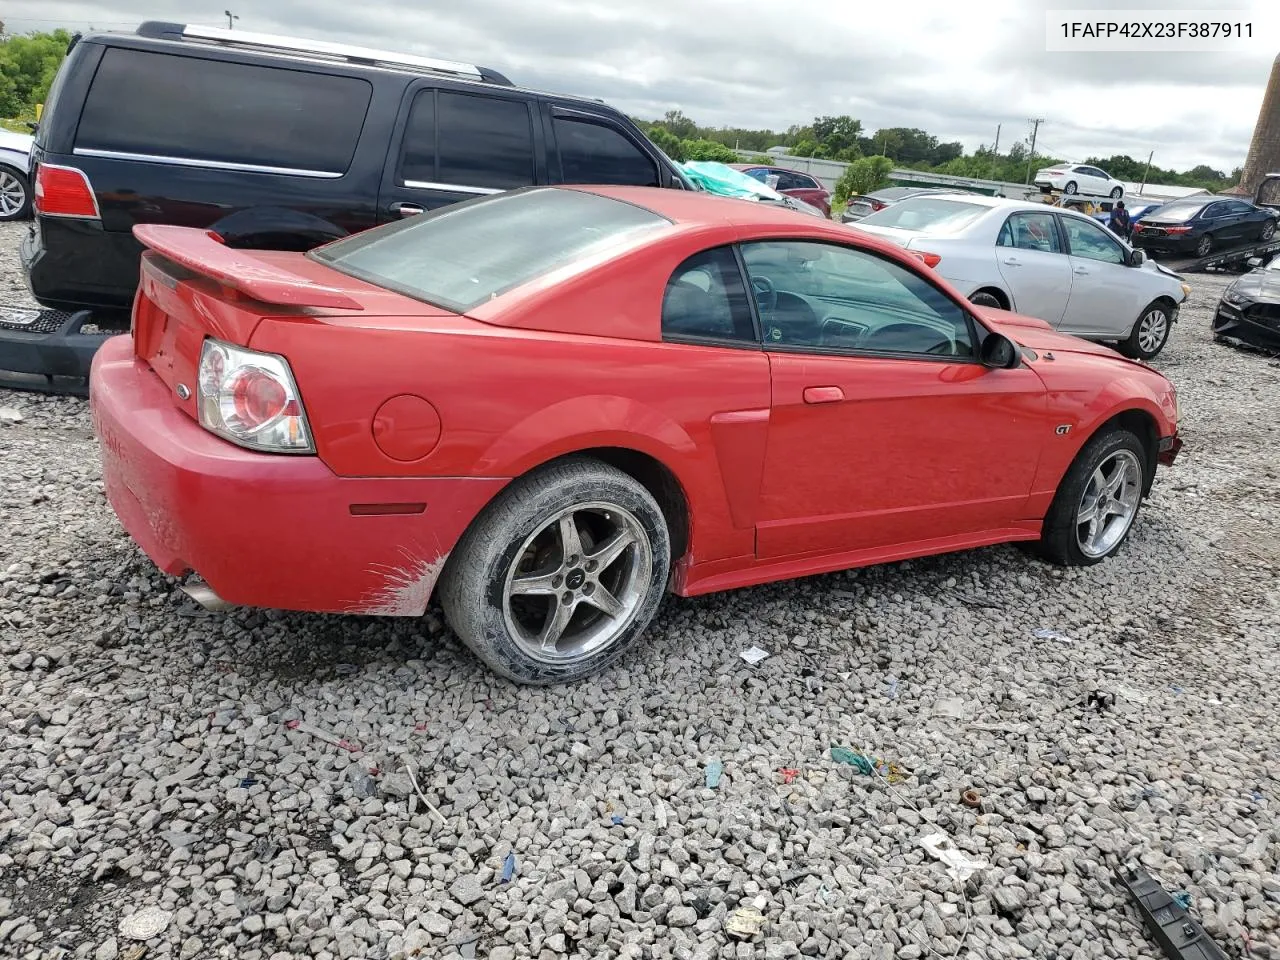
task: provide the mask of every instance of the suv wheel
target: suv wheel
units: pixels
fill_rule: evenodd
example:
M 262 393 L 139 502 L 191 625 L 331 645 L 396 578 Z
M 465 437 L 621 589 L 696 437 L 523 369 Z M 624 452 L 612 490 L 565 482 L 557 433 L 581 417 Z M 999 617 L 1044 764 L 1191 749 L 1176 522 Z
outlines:
M 27 176 L 12 168 L 0 166 L 0 221 L 5 222 L 24 219 L 29 215 L 31 203 L 31 192 Z

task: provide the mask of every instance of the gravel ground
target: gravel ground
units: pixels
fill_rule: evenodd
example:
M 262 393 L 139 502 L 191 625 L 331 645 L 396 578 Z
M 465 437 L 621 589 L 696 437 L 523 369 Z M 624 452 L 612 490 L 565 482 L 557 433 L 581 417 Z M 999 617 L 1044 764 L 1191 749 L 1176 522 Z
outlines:
M 643 648 L 599 679 L 566 689 L 520 689 L 494 679 L 466 654 L 435 613 L 415 623 L 246 611 L 205 615 L 131 545 L 104 501 L 86 402 L 0 390 L 0 407 L 17 408 L 22 421 L 0 425 L 0 956 L 38 958 L 532 957 L 651 958 L 1147 958 L 1159 955 L 1111 874 L 1120 859 L 1138 859 L 1190 905 L 1228 954 L 1280 958 L 1280 771 L 1275 513 L 1280 487 L 1276 418 L 1280 373 L 1266 358 L 1211 343 L 1207 313 L 1226 281 L 1196 276 L 1194 296 L 1159 363 L 1179 386 L 1188 445 L 1177 467 L 1162 471 L 1126 550 L 1091 570 L 1060 571 L 1004 547 L 667 603 Z M 938 833 L 987 866 L 962 883 L 920 845 Z M 19 283 L 16 226 L 0 225 L 0 289 Z M 892 762 L 886 778 L 832 760 L 833 744 Z M 738 658 L 753 643 L 772 653 L 755 668 Z M 1093 692 L 1115 695 L 1114 706 L 1090 707 Z M 706 767 L 720 762 L 724 776 L 710 789 Z

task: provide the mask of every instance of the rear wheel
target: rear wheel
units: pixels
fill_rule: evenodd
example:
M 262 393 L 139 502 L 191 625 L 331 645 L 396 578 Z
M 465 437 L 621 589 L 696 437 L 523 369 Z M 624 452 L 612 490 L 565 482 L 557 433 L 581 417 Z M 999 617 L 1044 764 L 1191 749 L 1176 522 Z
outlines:
M 1123 195 L 1123 187 L 1114 187 L 1110 193 L 1110 197 L 1114 200 L 1119 200 Z
M 1068 181 L 1065 185 L 1063 191 L 1066 194 L 1075 194 L 1077 191 L 1077 183 L 1074 181 Z
M 979 290 L 969 296 L 969 301 L 976 305 L 1001 309 L 1006 309 L 1005 305 L 1000 298 L 994 293 L 988 290 Z
M 0 222 L 12 221 L 26 218 L 30 212 L 31 194 L 28 178 L 16 169 L 0 166 Z
M 1115 554 L 1128 536 L 1139 512 L 1147 469 L 1147 453 L 1140 439 L 1128 429 L 1114 427 L 1103 431 L 1089 441 L 1064 476 L 1045 521 L 1038 551 L 1047 559 L 1057 564 L 1078 566 L 1095 564 Z
M 469 528 L 449 558 L 441 581 L 440 598 L 448 622 L 467 646 L 495 672 L 520 683 L 542 685 L 576 680 L 601 670 L 622 655 L 642 634 L 662 601 L 670 565 L 670 540 L 664 516 L 651 494 L 628 474 L 590 458 L 574 458 L 548 466 L 512 483 Z
M 1213 245 L 1213 241 L 1212 237 L 1209 233 L 1205 233 L 1198 239 L 1195 249 L 1195 255 L 1198 257 L 1205 257 L 1211 252 Z
M 1275 233 L 1276 229 L 1276 221 L 1272 220 L 1268 220 L 1263 226 L 1260 234 L 1259 239 L 1264 242 L 1271 240 Z
M 1145 360 L 1151 359 L 1161 352 L 1167 343 L 1172 327 L 1171 312 L 1167 306 L 1156 302 L 1147 307 L 1133 325 L 1129 337 L 1120 344 L 1120 352 L 1131 358 Z

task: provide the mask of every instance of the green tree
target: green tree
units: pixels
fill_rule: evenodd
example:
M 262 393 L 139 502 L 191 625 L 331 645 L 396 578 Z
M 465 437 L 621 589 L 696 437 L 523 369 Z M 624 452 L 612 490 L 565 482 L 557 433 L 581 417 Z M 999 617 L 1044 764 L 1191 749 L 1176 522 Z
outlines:
M 828 151 L 830 156 L 837 156 L 841 152 L 857 145 L 862 131 L 861 122 L 847 115 L 834 117 L 826 116 L 817 118 L 813 121 L 812 128 L 814 139 Z
M 862 195 L 885 186 L 889 183 L 888 173 L 893 169 L 893 163 L 889 158 L 882 156 L 871 156 L 858 159 L 849 165 L 836 183 L 834 199 L 839 204 L 847 203 L 851 196 Z
M 705 139 L 681 140 L 681 147 L 685 160 L 704 161 L 714 161 L 724 163 L 736 163 L 739 159 L 738 154 L 730 148 L 716 141 Z
M 44 101 L 57 70 L 65 56 L 71 37 L 64 29 L 51 32 L 16 35 L 0 40 L 0 117 L 34 116 L 35 105 Z
M 673 134 L 681 139 L 689 139 L 698 135 L 699 129 L 696 123 L 681 111 L 677 109 L 667 111 L 660 123 Z
M 820 145 L 815 140 L 806 138 L 795 143 L 788 152 L 792 155 L 799 157 L 815 157 Z
M 664 126 L 658 125 L 653 125 L 646 131 L 652 142 L 656 145 L 673 160 L 681 162 L 688 158 L 684 154 L 683 141 Z

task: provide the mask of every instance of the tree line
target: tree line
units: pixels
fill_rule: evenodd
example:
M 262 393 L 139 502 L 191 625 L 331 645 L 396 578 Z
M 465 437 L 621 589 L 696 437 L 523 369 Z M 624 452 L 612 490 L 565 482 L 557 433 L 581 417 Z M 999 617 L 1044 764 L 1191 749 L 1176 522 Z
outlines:
M 862 158 L 885 157 L 896 167 L 973 178 L 1019 183 L 1027 182 L 1037 169 L 1070 159 L 1036 153 L 1033 158 L 1025 141 L 1015 141 L 1006 151 L 997 153 L 993 145 L 983 145 L 968 155 L 960 142 L 943 142 L 919 128 L 880 128 L 867 135 L 860 121 L 847 115 L 818 117 L 806 126 L 793 125 L 785 131 L 701 126 L 679 110 L 670 110 L 659 120 L 634 119 L 668 155 L 677 160 L 717 160 L 736 163 L 740 153 L 762 153 L 775 146 L 786 146 L 790 155 L 853 162 Z M 1216 193 L 1238 183 L 1243 168 L 1237 167 L 1229 173 L 1202 164 L 1184 172 L 1152 165 L 1148 170 L 1146 161 L 1119 154 L 1108 157 L 1088 157 L 1078 162 L 1100 167 L 1120 180 L 1202 188 Z
M 0 118 L 13 119 L 34 119 L 36 105 L 44 102 L 51 84 L 72 39 L 71 34 L 63 29 L 50 32 L 35 32 L 23 35 L 4 36 L 0 41 Z M 0 35 L 4 35 L 4 24 L 0 21 Z

